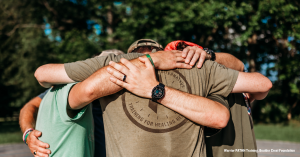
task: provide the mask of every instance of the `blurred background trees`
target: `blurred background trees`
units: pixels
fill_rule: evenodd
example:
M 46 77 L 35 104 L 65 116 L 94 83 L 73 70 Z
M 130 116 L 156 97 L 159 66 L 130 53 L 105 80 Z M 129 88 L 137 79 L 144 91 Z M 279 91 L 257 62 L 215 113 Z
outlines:
M 33 75 L 37 67 L 47 63 L 62 63 L 85 59 L 106 49 L 116 48 L 126 52 L 129 45 L 134 41 L 141 38 L 149 38 L 159 41 L 163 46 L 174 40 L 187 40 L 212 49 L 218 52 L 228 52 L 242 60 L 251 72 L 258 71 L 269 77 L 275 85 L 268 96 L 264 101 L 254 102 L 253 111 L 253 117 L 256 122 L 280 122 L 292 119 L 300 119 L 300 109 L 299 105 L 300 95 L 300 21 L 300 2 L 296 0 L 199 0 L 191 1 L 171 0 L 167 1 L 149 0 L 106 1 L 96 0 L 9 0 L 0 2 L 0 70 L 1 74 L 0 87 L 0 117 L 8 117 L 15 113 L 29 100 L 44 90 L 38 84 Z

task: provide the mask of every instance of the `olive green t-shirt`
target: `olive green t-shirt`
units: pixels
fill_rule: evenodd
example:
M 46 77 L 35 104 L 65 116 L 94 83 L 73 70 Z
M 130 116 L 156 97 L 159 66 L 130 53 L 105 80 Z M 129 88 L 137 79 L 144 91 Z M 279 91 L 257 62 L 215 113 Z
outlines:
M 206 156 L 206 152 L 203 127 L 193 122 L 174 111 L 158 103 L 152 102 L 151 100 L 139 97 L 125 90 L 123 90 L 115 94 L 108 96 L 99 99 L 103 113 L 105 132 L 107 156 L 112 157 L 120 156 L 131 157 L 175 156 L 194 157 Z M 238 72 L 227 68 L 215 62 L 210 61 L 206 61 L 201 69 L 196 68 L 188 69 L 180 69 L 164 71 L 157 70 L 158 80 L 167 86 L 178 90 L 196 95 L 210 98 L 223 104 L 229 108 L 228 103 L 221 97 L 226 97 L 232 90 L 238 77 Z M 128 55 L 110 56 L 102 58 L 99 57 L 78 62 L 65 64 L 65 68 L 67 73 L 70 78 L 77 81 L 81 81 L 85 79 L 95 71 L 99 67 L 107 65 L 108 61 L 111 60 L 118 62 L 120 58 L 133 59 L 143 54 L 130 54 Z
M 242 94 L 230 94 L 227 98 L 230 108 L 230 112 L 231 116 L 229 120 L 228 125 L 216 134 L 210 137 L 206 138 L 206 142 L 207 156 L 210 157 L 256 157 L 258 153 L 254 152 L 250 152 L 257 149 L 256 142 L 253 130 L 253 126 L 252 117 L 248 113 L 244 98 Z
M 43 99 L 40 105 L 37 117 L 36 130 L 42 131 L 42 136 L 38 139 L 41 141 L 49 144 L 50 146 L 51 154 L 48 156 L 63 157 L 92 157 L 94 153 L 94 132 L 93 119 L 92 114 L 91 105 L 88 105 L 82 109 L 80 111 L 74 118 L 70 118 L 67 113 L 68 96 L 70 90 L 74 84 L 73 82 L 72 84 L 60 85 L 55 86 L 49 90 Z

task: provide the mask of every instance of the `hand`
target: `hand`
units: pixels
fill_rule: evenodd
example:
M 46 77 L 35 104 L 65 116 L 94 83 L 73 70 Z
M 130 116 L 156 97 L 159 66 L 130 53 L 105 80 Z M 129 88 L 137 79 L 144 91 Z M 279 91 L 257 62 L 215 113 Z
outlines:
M 26 140 L 27 143 L 30 150 L 33 155 L 35 151 L 36 153 L 35 157 L 48 157 L 51 152 L 49 149 L 45 149 L 48 148 L 49 148 L 49 144 L 42 142 L 39 140 L 37 139 L 43 134 L 39 131 L 35 130 L 31 132 L 28 136 Z
M 153 53 L 150 54 L 151 57 L 154 63 L 156 69 L 165 70 L 169 70 L 179 68 L 191 69 L 192 67 L 191 65 L 184 63 L 185 59 L 182 56 L 182 51 L 174 50 L 170 51 L 160 51 Z M 145 57 L 146 59 L 146 56 Z
M 249 102 L 251 103 L 255 100 L 254 96 L 250 93 L 244 93 L 248 98 Z
M 198 65 L 197 63 L 197 68 L 201 68 L 204 62 L 204 61 L 206 58 L 207 53 L 202 49 L 198 47 L 194 46 L 189 46 L 185 48 L 184 49 L 182 52 L 182 57 L 185 58 L 185 63 L 190 65 L 193 66 L 194 66 L 197 61 L 199 60 Z
M 156 78 L 155 71 L 151 63 L 148 58 L 144 58 L 140 57 L 139 60 L 144 63 L 145 63 L 146 68 L 140 69 L 138 68 L 127 60 L 123 58 L 119 61 L 125 65 L 125 67 L 112 61 L 108 64 L 114 68 L 107 68 L 108 72 L 112 75 L 115 76 L 110 78 L 111 81 L 116 84 L 139 96 L 146 98 L 151 98 L 152 96 L 152 89 L 160 83 L 156 80 Z M 125 81 L 123 81 L 124 74 L 126 77 Z

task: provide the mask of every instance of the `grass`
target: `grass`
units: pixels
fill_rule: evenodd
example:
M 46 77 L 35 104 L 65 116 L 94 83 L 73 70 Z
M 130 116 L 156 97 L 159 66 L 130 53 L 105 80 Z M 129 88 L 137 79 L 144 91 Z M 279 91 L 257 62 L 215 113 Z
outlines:
M 286 123 L 276 124 L 258 124 L 254 125 L 254 130 L 256 139 L 266 140 L 281 141 L 297 142 L 300 143 L 300 122 L 298 121 L 293 121 L 295 120 L 291 121 L 287 124 Z
M 266 140 L 281 141 L 285 141 L 296 142 L 300 143 L 300 123 L 299 121 L 295 121 L 293 120 L 287 124 L 283 123 L 279 124 L 258 124 L 254 125 L 254 130 L 256 139 Z M 21 143 L 22 141 L 22 133 L 19 127 L 19 125 L 17 121 L 12 121 L 8 122 L 0 122 L 0 144 L 9 143 Z
M 0 144 L 9 143 L 21 143 L 22 141 L 22 133 L 19 126 L 18 121 L 11 121 L 9 122 L 0 122 Z

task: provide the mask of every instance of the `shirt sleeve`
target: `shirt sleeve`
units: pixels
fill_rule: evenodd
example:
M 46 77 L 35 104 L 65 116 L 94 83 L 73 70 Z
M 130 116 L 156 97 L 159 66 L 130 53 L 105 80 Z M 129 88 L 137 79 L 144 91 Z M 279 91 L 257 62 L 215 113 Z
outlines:
M 210 61 L 205 61 L 209 63 L 205 67 L 207 71 L 209 76 L 208 79 L 208 86 L 209 92 L 208 90 L 208 95 L 219 95 L 225 97 L 227 97 L 231 92 L 237 80 L 239 72 L 235 70 L 228 68 L 223 65 L 216 63 L 218 62 Z
M 72 88 L 76 83 L 69 83 L 71 84 L 60 85 L 54 86 L 52 90 L 54 90 L 51 92 L 55 92 L 55 101 L 57 108 L 57 112 L 58 110 L 61 120 L 65 123 L 72 122 L 76 120 L 79 120 L 84 114 L 89 106 L 89 105 L 86 106 L 81 109 L 73 118 L 69 117 L 68 113 L 67 112 L 68 99 L 69 93 Z
M 229 110 L 230 106 L 229 108 L 228 100 L 227 102 L 224 97 L 217 95 L 211 95 L 207 96 L 208 99 L 218 102 L 223 105 Z
M 101 56 L 92 58 L 82 61 L 80 61 L 69 63 L 64 64 L 65 70 L 70 79 L 74 80 L 75 82 L 79 82 L 84 80 L 86 79 L 95 72 L 99 69 L 108 65 L 110 61 L 119 62 L 121 58 L 126 58 L 124 59 L 131 60 L 137 58 L 144 55 L 145 54 L 137 53 L 131 53 L 127 54 L 117 55 L 111 54 L 107 56 Z

